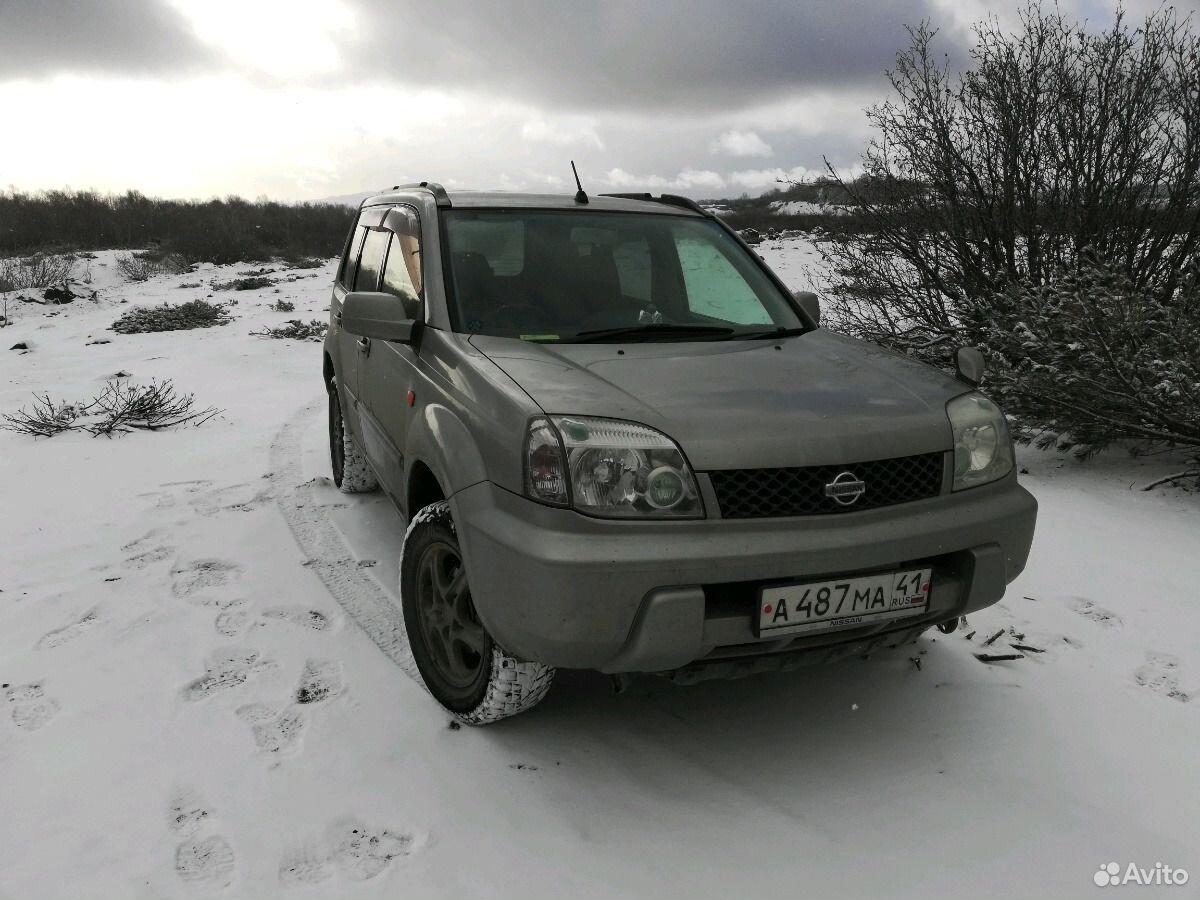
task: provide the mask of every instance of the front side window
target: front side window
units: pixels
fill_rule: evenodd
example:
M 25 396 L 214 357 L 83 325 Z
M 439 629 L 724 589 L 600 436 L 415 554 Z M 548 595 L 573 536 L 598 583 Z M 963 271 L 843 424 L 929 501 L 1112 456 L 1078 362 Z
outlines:
M 457 331 L 562 343 L 604 338 L 604 331 L 641 331 L 641 336 L 623 332 L 620 339 L 689 340 L 723 339 L 780 328 L 789 329 L 804 327 L 790 299 L 733 237 L 714 221 L 686 216 L 514 209 L 510 210 L 450 210 L 445 219 Z
M 382 279 L 381 290 L 399 297 L 409 318 L 421 320 L 423 275 L 419 221 L 415 212 L 401 206 L 396 214 L 389 215 L 388 223 L 394 230 L 390 238 Z

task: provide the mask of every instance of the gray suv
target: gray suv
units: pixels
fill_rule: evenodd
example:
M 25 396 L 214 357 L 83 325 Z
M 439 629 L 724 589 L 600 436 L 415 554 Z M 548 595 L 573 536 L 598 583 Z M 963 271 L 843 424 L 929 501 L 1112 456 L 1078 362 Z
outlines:
M 735 232 L 687 198 L 649 195 L 567 196 L 456 192 L 422 181 L 364 201 L 347 241 L 334 290 L 323 361 L 334 481 L 346 492 L 384 489 L 409 522 L 400 562 L 401 607 L 415 674 L 438 702 L 466 723 L 483 724 L 528 709 L 543 697 L 558 666 L 615 674 L 656 673 L 684 682 L 832 660 L 910 641 L 934 625 L 951 631 L 961 615 L 994 604 L 1024 567 L 1034 533 L 1036 502 L 1017 482 L 1010 436 L 1001 410 L 976 389 L 983 363 L 976 350 L 959 350 L 958 379 L 884 349 L 821 329 L 815 294 L 793 294 Z

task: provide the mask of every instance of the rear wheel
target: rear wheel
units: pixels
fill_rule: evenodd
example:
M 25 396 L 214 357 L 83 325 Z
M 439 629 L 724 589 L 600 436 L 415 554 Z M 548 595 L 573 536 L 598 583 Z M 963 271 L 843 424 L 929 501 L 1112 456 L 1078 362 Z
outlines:
M 531 709 L 544 697 L 552 681 L 555 669 L 544 664 L 518 660 L 494 643 L 475 611 L 449 504 L 442 500 L 418 511 L 409 527 L 402 552 L 400 571 L 400 592 L 405 628 L 417 673 L 432 697 L 464 723 L 475 725 L 487 724 Z
M 346 426 L 340 403 L 339 391 L 335 381 L 330 383 L 328 394 L 328 423 L 331 464 L 334 482 L 343 492 L 350 493 L 368 492 L 377 489 L 378 483 L 364 455 Z

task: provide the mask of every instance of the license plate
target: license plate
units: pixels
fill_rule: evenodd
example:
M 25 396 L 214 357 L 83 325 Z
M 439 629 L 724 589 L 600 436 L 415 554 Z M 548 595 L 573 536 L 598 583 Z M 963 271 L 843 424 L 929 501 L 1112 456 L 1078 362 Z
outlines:
M 816 582 L 765 587 L 760 592 L 759 631 L 762 637 L 848 628 L 922 614 L 927 611 L 931 585 L 931 569 L 926 568 Z

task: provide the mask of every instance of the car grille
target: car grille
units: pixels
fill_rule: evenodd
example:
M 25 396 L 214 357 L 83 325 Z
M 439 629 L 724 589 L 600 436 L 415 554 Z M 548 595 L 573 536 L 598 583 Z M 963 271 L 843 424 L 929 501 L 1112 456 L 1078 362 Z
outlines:
M 709 472 L 723 518 L 764 518 L 835 514 L 877 508 L 933 497 L 940 494 L 945 453 L 936 452 L 912 456 L 843 465 L 826 465 L 809 467 L 720 470 Z M 849 472 L 865 483 L 865 493 L 851 504 L 843 505 L 825 494 L 825 487 L 843 472 Z

